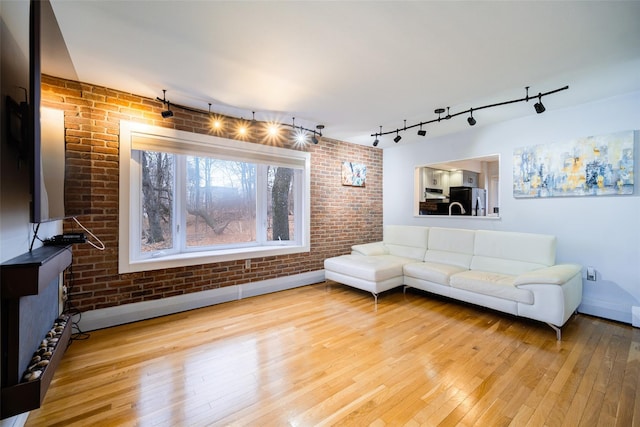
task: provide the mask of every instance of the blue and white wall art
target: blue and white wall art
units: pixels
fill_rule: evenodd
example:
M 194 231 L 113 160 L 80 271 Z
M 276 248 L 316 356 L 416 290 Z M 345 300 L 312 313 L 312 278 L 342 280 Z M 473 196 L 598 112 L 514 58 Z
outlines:
M 515 198 L 532 198 L 574 196 L 627 195 L 633 194 L 634 182 L 634 130 L 595 136 L 584 137 L 562 143 L 544 144 L 514 149 L 513 184 L 513 194 Z

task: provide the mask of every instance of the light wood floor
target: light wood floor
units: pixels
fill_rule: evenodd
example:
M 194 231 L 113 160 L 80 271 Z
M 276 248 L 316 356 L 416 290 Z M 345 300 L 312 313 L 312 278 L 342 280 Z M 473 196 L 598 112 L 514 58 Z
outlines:
M 640 329 L 584 315 L 575 315 L 563 329 L 563 341 L 558 343 L 554 332 L 546 325 L 412 291 L 393 290 L 381 296 L 376 310 L 370 294 L 330 282 L 234 302 L 94 332 L 88 340 L 74 342 L 64 356 L 41 408 L 30 413 L 27 426 L 115 425 L 164 426 L 232 425 L 237 426 L 392 426 L 401 425 L 526 426 L 640 426 Z

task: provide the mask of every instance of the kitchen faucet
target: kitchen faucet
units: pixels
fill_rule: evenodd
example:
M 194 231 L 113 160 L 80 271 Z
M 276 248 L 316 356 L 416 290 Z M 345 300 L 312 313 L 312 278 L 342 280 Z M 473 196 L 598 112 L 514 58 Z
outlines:
M 452 214 L 452 207 L 455 205 L 459 206 L 462 214 L 464 215 L 466 212 L 464 208 L 460 202 L 451 202 L 449 206 L 449 216 L 453 215 Z

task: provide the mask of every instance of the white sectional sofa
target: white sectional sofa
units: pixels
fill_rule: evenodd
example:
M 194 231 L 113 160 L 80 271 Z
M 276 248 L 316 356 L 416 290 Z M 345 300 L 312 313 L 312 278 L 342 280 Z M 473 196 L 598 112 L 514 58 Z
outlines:
M 553 328 L 559 341 L 562 327 L 582 302 L 582 266 L 575 264 L 555 264 L 556 248 L 556 236 L 526 233 L 429 227 L 388 225 L 384 227 L 383 241 L 353 246 L 351 254 L 329 258 L 324 261 L 326 279 L 371 292 L 377 302 L 378 293 L 403 285 L 419 289 L 504 312 L 544 322 Z

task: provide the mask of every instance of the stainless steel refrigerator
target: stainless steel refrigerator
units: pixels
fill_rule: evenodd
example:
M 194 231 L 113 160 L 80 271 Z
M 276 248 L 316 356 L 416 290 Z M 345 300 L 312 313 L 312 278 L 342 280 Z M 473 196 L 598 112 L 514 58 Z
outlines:
M 486 216 L 486 209 L 487 195 L 485 189 L 459 186 L 461 187 L 450 187 L 450 191 L 449 198 L 451 203 L 458 202 L 462 205 L 463 209 L 461 210 L 453 209 L 451 214 L 474 216 Z

